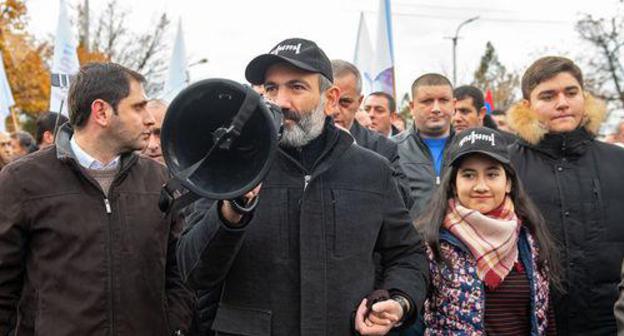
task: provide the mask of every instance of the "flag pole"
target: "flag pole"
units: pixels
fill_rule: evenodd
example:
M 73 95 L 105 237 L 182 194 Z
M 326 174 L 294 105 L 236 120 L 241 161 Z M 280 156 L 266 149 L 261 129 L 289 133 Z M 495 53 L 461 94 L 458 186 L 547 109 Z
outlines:
M 53 135 L 55 139 L 54 138 L 54 143 L 56 138 L 56 137 L 59 126 L 59 122 L 61 114 L 60 112 L 57 115 L 55 122 L 54 130 Z M 63 110 L 65 99 L 62 99 L 60 103 L 60 107 L 59 111 L 61 111 Z
M 15 108 L 13 107 L 9 107 L 9 108 L 11 112 L 13 122 L 14 126 L 14 131 L 16 132 L 20 130 L 15 111 Z

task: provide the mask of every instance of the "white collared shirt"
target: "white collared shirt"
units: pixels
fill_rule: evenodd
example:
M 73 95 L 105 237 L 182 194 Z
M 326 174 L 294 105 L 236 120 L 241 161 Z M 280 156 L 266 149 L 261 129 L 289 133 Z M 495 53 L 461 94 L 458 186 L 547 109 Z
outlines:
M 112 161 L 107 164 L 102 163 L 84 151 L 76 142 L 73 135 L 70 140 L 70 145 L 73 152 L 78 162 L 82 167 L 95 170 L 114 169 L 118 167 L 120 160 L 120 155 L 116 156 Z

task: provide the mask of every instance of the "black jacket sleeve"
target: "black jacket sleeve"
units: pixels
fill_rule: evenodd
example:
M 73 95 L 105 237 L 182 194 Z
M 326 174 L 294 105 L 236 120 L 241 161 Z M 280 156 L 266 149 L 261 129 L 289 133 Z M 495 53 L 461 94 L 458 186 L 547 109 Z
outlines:
M 618 332 L 618 336 L 624 336 L 624 262 L 622 265 L 621 277 L 621 281 L 619 285 L 619 297 L 616 302 L 614 309 L 615 317 L 617 325 Z
M 17 305 L 21 295 L 23 285 L 24 269 L 29 229 L 25 213 L 26 204 L 22 199 L 23 193 L 19 184 L 18 173 L 6 167 L 0 173 L 0 335 L 7 335 L 15 326 L 16 321 Z
M 404 324 L 409 325 L 416 319 L 417 315 L 422 309 L 427 292 L 429 277 L 428 262 L 426 258 L 424 242 L 412 224 L 410 216 L 401 198 L 395 179 L 388 177 L 385 200 L 383 225 L 375 250 L 380 254 L 383 271 L 382 288 L 387 290 L 391 293 L 399 293 L 404 296 L 410 301 L 412 309 L 404 319 Z
M 173 219 L 168 221 L 170 224 L 170 231 L 168 241 L 168 245 L 166 271 L 166 292 L 168 312 L 168 317 L 170 329 L 170 334 L 174 334 L 178 330 L 185 331 L 189 330 L 192 318 L 195 300 L 194 295 L 190 289 L 184 283 L 180 274 L 176 256 L 177 242 L 184 225 L 184 216 L 180 214 Z
M 393 170 L 393 176 L 397 184 L 401 197 L 405 204 L 407 209 L 411 209 L 414 203 L 410 195 L 409 185 L 407 177 L 403 171 L 401 167 L 400 162 L 397 145 L 393 143 L 393 147 L 390 156 L 390 164 Z
M 244 216 L 242 220 L 246 222 L 239 228 L 230 228 L 220 214 L 219 209 L 221 202 L 214 202 L 203 215 L 195 214 L 198 222 L 187 228 L 180 238 L 177 252 L 178 262 L 183 278 L 191 288 L 204 290 L 212 288 L 220 284 L 227 274 L 244 240 L 245 232 L 245 227 L 251 218 Z

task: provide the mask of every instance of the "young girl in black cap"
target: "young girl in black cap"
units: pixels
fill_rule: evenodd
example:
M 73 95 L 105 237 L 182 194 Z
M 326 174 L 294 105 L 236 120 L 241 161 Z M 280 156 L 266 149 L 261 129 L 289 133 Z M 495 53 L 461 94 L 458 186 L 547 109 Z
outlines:
M 426 240 L 431 276 L 431 285 L 424 311 L 425 335 L 555 335 L 554 316 L 549 300 L 549 282 L 558 285 L 560 281 L 552 239 L 548 236 L 543 219 L 525 193 L 509 158 L 505 142 L 499 132 L 486 128 L 474 128 L 462 132 L 455 138 L 449 153 L 449 165 L 438 190 L 431 201 L 428 213 L 422 215 L 416 224 Z

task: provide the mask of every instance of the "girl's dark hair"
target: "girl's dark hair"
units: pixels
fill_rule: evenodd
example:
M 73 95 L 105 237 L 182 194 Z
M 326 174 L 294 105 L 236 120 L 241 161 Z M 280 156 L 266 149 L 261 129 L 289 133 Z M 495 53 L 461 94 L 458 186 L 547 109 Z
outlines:
M 558 291 L 563 292 L 561 266 L 556 245 L 546 227 L 545 220 L 538 209 L 525 191 L 512 165 L 499 162 L 503 167 L 507 177 L 511 182 L 511 191 L 509 195 L 514 204 L 516 214 L 524 226 L 534 238 L 540 251 L 536 262 L 539 268 L 543 270 L 548 266 L 550 282 Z M 439 187 L 434 194 L 426 208 L 430 210 L 421 214 L 415 221 L 415 225 L 432 251 L 435 261 L 451 266 L 441 253 L 439 237 L 439 232 L 446 215 L 448 204 L 448 200 L 456 196 L 455 183 L 461 162 L 468 156 L 458 160 L 454 165 L 449 167 L 444 174 Z

